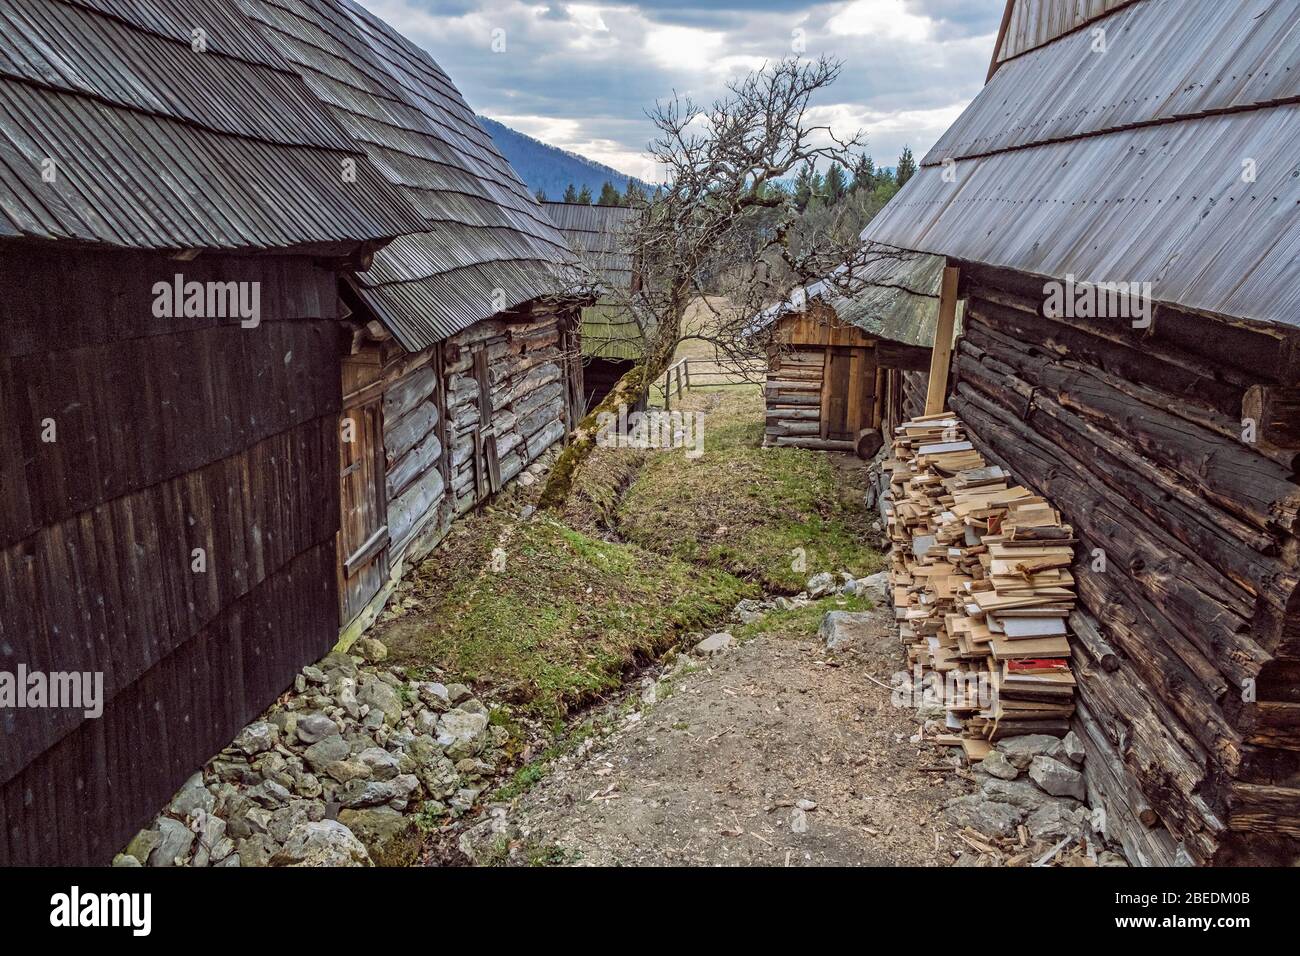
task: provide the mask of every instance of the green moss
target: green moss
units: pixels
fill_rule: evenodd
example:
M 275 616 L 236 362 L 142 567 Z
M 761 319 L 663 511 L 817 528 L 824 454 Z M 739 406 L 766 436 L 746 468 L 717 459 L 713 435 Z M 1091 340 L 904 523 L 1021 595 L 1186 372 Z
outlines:
M 692 460 L 679 451 L 654 453 L 620 503 L 619 527 L 627 539 L 649 550 L 728 571 L 779 593 L 797 593 L 811 575 L 824 570 L 869 574 L 883 567 L 883 557 L 865 544 L 868 523 L 873 519 L 861 502 L 862 487 L 846 477 L 855 474 L 850 467 L 839 472 L 826 454 L 801 448 L 761 448 L 764 416 L 761 393 L 752 386 L 713 392 L 704 419 L 704 455 Z
M 552 718 L 617 687 L 632 664 L 667 650 L 682 631 L 705 629 L 721 622 L 738 600 L 756 591 L 730 574 L 655 555 L 636 546 L 598 541 L 546 517 L 521 524 L 502 512 L 468 515 L 447 545 L 417 571 L 414 588 L 424 610 L 388 626 L 382 635 L 392 659 L 417 673 L 434 666 L 473 682 L 490 685 L 524 715 Z M 505 570 L 491 571 L 491 551 L 500 546 L 506 553 Z

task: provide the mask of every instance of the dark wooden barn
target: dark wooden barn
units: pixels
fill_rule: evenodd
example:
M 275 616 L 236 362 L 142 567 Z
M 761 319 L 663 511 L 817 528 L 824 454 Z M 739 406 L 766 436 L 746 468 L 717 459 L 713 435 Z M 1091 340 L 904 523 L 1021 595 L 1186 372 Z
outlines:
M 789 301 L 764 313 L 747 330 L 767 351 L 765 444 L 874 455 L 897 424 L 923 411 L 945 264 L 942 258 L 892 250 L 865 251 L 861 262 L 855 263 L 852 275 L 823 280 L 803 289 Z
M 622 377 L 643 359 L 646 343 L 643 331 L 634 318 L 628 305 L 629 295 L 639 289 L 642 279 L 628 250 L 630 233 L 639 214 L 635 208 L 546 201 L 543 206 L 567 240 L 571 249 L 587 266 L 601 286 L 602 293 L 596 301 L 583 308 L 581 319 L 581 346 L 585 407 L 594 408 Z
M 204 763 L 291 683 L 297 671 L 360 631 L 403 567 L 462 513 L 564 436 L 580 399 L 576 305 L 561 294 L 568 249 L 436 63 L 358 6 L 340 1 L 33 0 L 0 8 L 0 159 L 0 565 L 0 864 L 103 863 Z M 88 717 L 83 707 L 11 707 L 5 675 L 100 674 L 103 714 Z
M 1300 184 L 1295 165 L 1300 139 L 1300 8 L 1295 3 L 1146 0 L 1123 4 L 1010 0 L 987 87 L 923 161 L 919 173 L 866 230 L 869 239 L 947 257 L 967 306 L 946 395 L 985 455 L 1054 503 L 1080 540 L 1074 574 L 1084 610 L 1071 620 L 1078 691 L 1076 729 L 1088 747 L 1087 774 L 1093 800 L 1105 810 L 1106 829 L 1135 863 L 1297 862 L 1300 833 L 1300 575 L 1297 391 L 1300 379 Z
M 112 5 L 35 0 L 0 11 L 0 97 L 6 117 L 0 136 L 0 415 L 0 671 L 102 675 L 102 716 L 87 718 L 78 707 L 0 708 L 0 864 L 105 862 L 178 785 L 336 640 L 335 536 L 338 530 L 339 274 L 381 242 L 419 227 L 419 219 L 230 1 L 214 0 L 182 20 L 171 3 Z M 345 190 L 337 172 L 347 162 L 356 168 L 356 188 Z M 190 30 L 203 28 L 207 48 L 195 53 Z

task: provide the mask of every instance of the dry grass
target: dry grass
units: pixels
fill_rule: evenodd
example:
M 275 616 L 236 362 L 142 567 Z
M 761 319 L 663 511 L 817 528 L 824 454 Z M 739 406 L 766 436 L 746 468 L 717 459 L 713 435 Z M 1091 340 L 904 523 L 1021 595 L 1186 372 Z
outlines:
M 869 574 L 884 565 L 879 554 L 864 544 L 867 525 L 873 517 L 862 505 L 863 468 L 855 458 L 837 462 L 825 453 L 793 448 L 761 448 L 764 412 L 760 389 L 751 387 L 694 392 L 682 407 L 704 411 L 705 454 L 690 460 L 680 450 L 653 453 L 619 506 L 619 528 L 628 540 L 650 550 L 730 572 L 778 593 L 798 593 L 809 575 L 824 570 Z

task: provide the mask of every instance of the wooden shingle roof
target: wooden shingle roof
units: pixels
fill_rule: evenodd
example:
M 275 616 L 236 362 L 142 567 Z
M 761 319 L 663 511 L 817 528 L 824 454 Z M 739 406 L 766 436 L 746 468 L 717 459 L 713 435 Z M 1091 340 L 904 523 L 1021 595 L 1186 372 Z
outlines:
M 626 252 L 628 233 L 639 214 L 635 208 L 619 206 L 583 204 L 548 200 L 543 203 L 544 209 L 563 234 L 575 253 L 586 260 L 602 281 L 617 289 L 627 290 L 631 287 L 633 276 L 632 256 Z
M 491 140 L 449 78 L 429 55 L 381 20 L 348 0 L 242 0 L 249 15 L 265 27 L 264 33 L 381 172 L 421 214 L 423 225 L 379 251 L 370 270 L 356 277 L 357 292 L 406 349 L 418 351 L 482 319 L 559 290 L 563 266 L 570 258 L 565 241 Z
M 804 312 L 813 300 L 830 307 L 841 322 L 852 325 L 874 337 L 905 345 L 932 348 L 937 323 L 939 294 L 945 258 L 877 245 L 866 245 L 850 276 L 843 267 L 836 276 L 813 283 L 799 290 L 790 299 L 758 315 L 746 330 L 751 334 L 758 333 L 779 319 Z
M 0 0 L 0 238 L 63 240 L 134 249 L 282 249 L 381 240 L 409 231 L 418 221 L 409 203 L 380 176 L 344 131 L 231 0 Z M 349 158 L 357 163 L 357 184 L 346 189 L 339 171 Z

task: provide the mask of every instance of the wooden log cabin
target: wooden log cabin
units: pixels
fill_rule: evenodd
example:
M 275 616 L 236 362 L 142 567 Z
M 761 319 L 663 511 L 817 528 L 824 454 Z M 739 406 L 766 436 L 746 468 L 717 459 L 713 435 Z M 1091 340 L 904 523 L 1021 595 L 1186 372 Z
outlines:
M 641 288 L 642 278 L 628 250 L 629 235 L 638 214 L 636 208 L 546 201 L 543 206 L 567 240 L 571 249 L 587 266 L 602 288 L 600 297 L 581 311 L 581 348 L 585 408 L 594 408 L 622 377 L 643 359 L 646 345 L 645 338 L 628 305 L 629 297 Z
M 1073 725 L 1087 747 L 1086 773 L 1093 803 L 1104 810 L 1105 829 L 1135 864 L 1298 863 L 1300 845 L 1300 486 L 1296 416 L 1300 371 L 1300 184 L 1294 169 L 1300 142 L 1300 6 L 1261 0 L 1142 0 L 1125 4 L 1010 0 L 986 87 L 922 162 L 919 173 L 867 228 L 864 238 L 947 258 L 967 307 L 947 390 L 926 410 L 958 412 L 982 453 L 1054 503 L 1080 539 L 1074 573 L 1083 608 L 1071 620 L 1079 701 Z
M 563 295 L 571 255 L 563 236 L 493 144 L 454 85 L 428 54 L 378 18 L 347 0 L 244 0 L 249 16 L 384 175 L 409 198 L 424 220 L 424 228 L 378 251 L 370 268 L 346 277 L 342 290 L 351 337 L 344 365 L 343 515 L 337 559 L 344 647 L 375 619 L 403 573 L 443 538 L 453 519 L 502 487 L 575 425 L 582 406 L 579 303 Z
M 125 5 L 86 0 L 32 0 L 0 9 L 0 95 L 9 121 L 0 134 L 0 491 L 0 673 L 102 675 L 102 715 L 76 707 L 17 707 L 0 700 L 0 864 L 105 863 L 184 781 L 372 609 L 404 562 L 450 521 L 562 437 L 574 407 L 574 306 L 549 294 L 566 254 L 562 242 L 434 62 L 358 7 L 343 3 L 147 0 Z M 313 73 L 294 57 L 293 39 L 308 32 L 325 71 Z
M 801 290 L 787 302 L 763 314 L 747 331 L 766 346 L 768 365 L 765 384 L 766 421 L 764 444 L 856 453 L 868 459 L 880 449 L 895 425 L 923 411 L 944 263 L 941 258 L 893 250 L 867 252 L 851 276 L 818 282 Z

